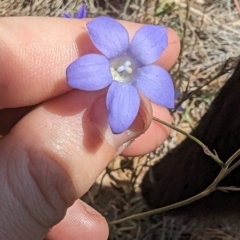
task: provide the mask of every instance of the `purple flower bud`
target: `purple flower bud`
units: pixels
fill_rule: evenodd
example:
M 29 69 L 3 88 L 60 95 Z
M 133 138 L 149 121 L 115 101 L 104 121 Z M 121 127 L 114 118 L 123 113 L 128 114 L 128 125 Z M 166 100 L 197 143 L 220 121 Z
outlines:
M 63 12 L 62 17 L 67 18 L 75 18 L 79 19 L 86 18 L 87 14 L 87 9 L 85 4 L 82 4 L 80 8 L 76 14 L 75 13 L 74 17 L 70 16 L 72 15 L 68 13 L 64 13 Z

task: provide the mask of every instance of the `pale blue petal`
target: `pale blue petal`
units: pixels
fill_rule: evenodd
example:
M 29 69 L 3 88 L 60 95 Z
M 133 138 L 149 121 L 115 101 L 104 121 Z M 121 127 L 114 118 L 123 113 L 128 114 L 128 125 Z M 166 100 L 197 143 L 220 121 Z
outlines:
M 158 66 L 152 65 L 148 65 L 150 66 L 145 66 L 137 69 L 136 73 L 133 79 L 133 84 L 148 98 L 153 102 L 159 105 L 163 106 L 167 108 L 174 108 L 174 88 L 172 80 L 168 72 L 164 69 Z
M 87 27 L 91 39 L 96 48 L 102 52 L 103 54 L 109 58 L 113 58 L 118 56 L 122 54 L 127 50 L 129 43 L 129 39 L 127 30 L 119 23 L 115 20 L 111 18 L 107 17 L 99 17 L 87 23 Z
M 129 50 L 129 54 L 135 59 L 136 59 L 144 65 L 147 65 L 152 63 L 159 59 L 159 58 L 168 45 L 168 40 L 167 31 L 166 27 L 150 25 L 147 25 L 142 27 L 136 32 L 130 44 Z
M 139 110 L 140 104 L 140 98 L 137 89 L 133 86 L 129 84 L 126 84 L 115 81 L 113 81 L 108 90 L 106 102 L 109 115 L 108 117 L 108 121 L 111 129 L 113 133 L 118 134 L 123 132 L 129 128 L 135 119 Z
M 87 14 L 87 9 L 85 4 L 83 4 L 75 15 L 75 16 L 73 17 L 79 19 L 86 18 Z M 72 14 L 70 14 L 66 12 L 65 11 L 62 15 L 62 17 L 67 18 L 74 18 L 70 15 Z
M 64 12 L 63 14 L 62 12 L 62 17 L 65 18 L 72 18 L 71 14 Z
M 75 14 L 75 18 L 79 19 L 86 18 L 87 14 L 87 9 L 85 4 L 83 4 L 80 8 L 78 12 Z
M 181 94 L 180 90 L 176 89 L 174 91 L 174 96 L 175 100 L 178 100 L 180 98 Z
M 90 54 L 82 56 L 69 65 L 66 71 L 67 79 L 68 84 L 73 88 L 89 91 L 102 89 L 103 88 L 107 86 L 112 82 L 112 78 L 108 59 L 105 56 L 97 54 Z

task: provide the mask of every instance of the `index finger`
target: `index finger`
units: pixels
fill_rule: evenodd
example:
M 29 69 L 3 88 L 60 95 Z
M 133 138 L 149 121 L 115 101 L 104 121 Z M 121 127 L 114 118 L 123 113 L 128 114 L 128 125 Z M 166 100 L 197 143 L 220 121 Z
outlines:
M 68 65 L 78 57 L 87 53 L 96 51 L 88 35 L 86 28 L 86 24 L 89 19 L 72 19 L 50 18 L 28 17 L 22 17 L 20 18 L 4 18 L 0 19 L 0 50 L 1 54 L 0 63 L 0 108 L 13 108 L 37 104 L 43 101 L 53 98 L 71 90 L 66 82 L 65 72 Z M 168 47 L 157 63 L 167 69 L 171 68 L 177 58 L 179 51 L 179 42 L 175 33 L 171 29 L 168 31 L 169 43 Z M 136 31 L 142 25 L 121 21 L 129 32 L 130 38 Z

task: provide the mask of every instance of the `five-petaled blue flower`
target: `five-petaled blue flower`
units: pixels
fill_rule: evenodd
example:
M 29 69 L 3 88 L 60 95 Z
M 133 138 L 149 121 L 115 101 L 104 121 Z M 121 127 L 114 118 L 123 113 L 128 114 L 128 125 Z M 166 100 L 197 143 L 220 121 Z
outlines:
M 71 16 L 71 14 L 64 12 L 62 15 L 62 17 L 66 18 L 75 18 L 79 19 L 86 18 L 87 14 L 87 9 L 85 4 L 83 4 L 78 11 L 74 16 L 74 17 Z
M 135 119 L 139 110 L 140 104 L 140 96 L 138 91 L 140 91 L 149 99 L 156 104 L 161 105 L 167 108 L 174 108 L 174 87 L 170 76 L 168 72 L 162 68 L 153 64 L 160 56 L 166 48 L 168 44 L 167 29 L 161 26 L 147 25 L 140 28 L 136 33 L 129 44 L 129 36 L 127 31 L 122 25 L 112 18 L 106 17 L 99 17 L 87 23 L 87 28 L 91 39 L 95 47 L 103 54 L 97 54 L 93 53 L 82 56 L 69 65 L 66 72 L 68 84 L 73 88 L 89 91 L 99 90 L 109 86 L 106 99 L 106 103 L 108 112 L 108 122 L 113 133 L 121 133 L 129 128 Z

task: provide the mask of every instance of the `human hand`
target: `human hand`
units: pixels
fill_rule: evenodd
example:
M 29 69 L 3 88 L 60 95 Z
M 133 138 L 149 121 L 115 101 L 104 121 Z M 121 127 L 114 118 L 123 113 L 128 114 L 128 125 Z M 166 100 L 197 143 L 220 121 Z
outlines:
M 0 134 L 4 136 L 0 141 L 0 189 L 1 193 L 0 204 L 0 239 L 42 239 L 45 235 L 47 239 L 107 239 L 108 229 L 105 219 L 97 212 L 78 199 L 90 188 L 96 178 L 111 160 L 120 153 L 129 156 L 144 154 L 155 149 L 165 140 L 169 133 L 167 128 L 155 122 L 151 122 L 152 114 L 170 123 L 171 119 L 167 109 L 156 105 L 143 98 L 138 116 L 128 131 L 117 135 L 113 135 L 107 124 L 107 113 L 105 105 L 105 98 L 106 90 L 91 92 L 71 90 L 66 83 L 65 71 L 68 65 L 79 56 L 95 50 L 86 31 L 85 25 L 88 20 L 52 18 L 1 18 L 0 23 L 0 109 Z M 177 58 L 179 51 L 179 42 L 175 33 L 169 29 L 169 46 L 157 63 L 169 71 Z M 141 25 L 132 23 L 122 22 L 132 36 Z M 129 141 L 137 139 L 128 146 Z

